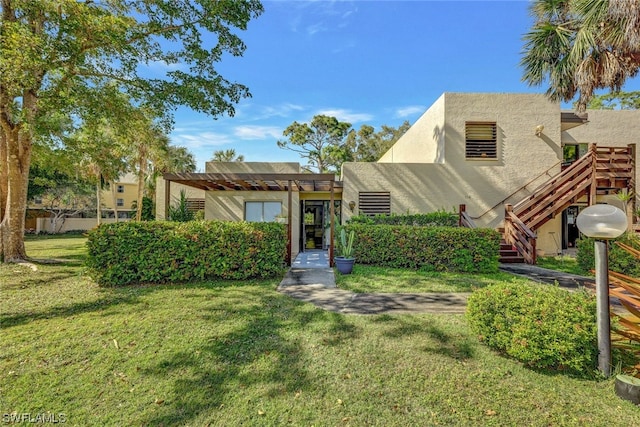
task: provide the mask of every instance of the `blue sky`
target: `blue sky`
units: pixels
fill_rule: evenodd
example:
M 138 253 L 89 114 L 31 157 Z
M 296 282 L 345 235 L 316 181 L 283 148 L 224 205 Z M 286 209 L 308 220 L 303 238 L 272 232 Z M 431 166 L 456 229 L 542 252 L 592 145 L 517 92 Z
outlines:
M 265 12 L 257 19 L 250 22 L 247 31 L 238 33 L 248 47 L 242 58 L 226 56 L 217 69 L 226 79 L 247 85 L 253 96 L 242 100 L 236 107 L 236 116 L 214 119 L 184 108 L 177 111 L 175 129 L 170 135 L 173 144 L 186 146 L 196 157 L 200 172 L 215 150 L 233 148 L 248 161 L 299 161 L 298 154 L 276 147 L 276 141 L 283 138 L 282 131 L 294 121 L 307 122 L 316 114 L 330 115 L 351 123 L 356 130 L 363 124 L 374 126 L 378 131 L 381 125 L 398 126 L 406 120 L 412 123 L 444 92 L 544 92 L 545 88 L 528 86 L 521 82 L 522 70 L 519 65 L 522 47 L 522 35 L 528 31 L 532 22 L 528 9 L 528 1 L 287 1 L 263 1 Z M 640 90 L 640 81 L 636 78 L 625 86 L 625 90 Z

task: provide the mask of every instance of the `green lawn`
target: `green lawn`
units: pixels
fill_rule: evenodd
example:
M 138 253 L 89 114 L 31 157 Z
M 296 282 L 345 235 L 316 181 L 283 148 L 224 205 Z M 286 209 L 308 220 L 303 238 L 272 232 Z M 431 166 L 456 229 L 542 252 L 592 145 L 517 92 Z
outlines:
M 68 426 L 251 425 L 347 426 L 470 425 L 538 426 L 559 425 L 640 425 L 640 409 L 614 396 L 613 381 L 589 381 L 531 371 L 486 349 L 468 330 L 463 315 L 342 315 L 323 311 L 275 292 L 278 280 L 248 282 L 205 282 L 186 285 L 101 289 L 82 273 L 83 238 L 73 237 L 29 240 L 28 251 L 34 257 L 66 258 L 70 261 L 59 265 L 40 265 L 37 273 L 21 265 L 0 266 L 2 349 L 0 357 L 0 413 L 64 413 Z
M 536 264 L 540 267 L 563 272 L 574 274 L 582 276 L 593 276 L 592 273 L 583 271 L 578 265 L 575 257 L 567 256 L 550 256 L 548 257 L 538 257 Z
M 472 274 L 416 271 L 404 269 L 363 265 L 356 264 L 351 275 L 336 274 L 336 281 L 339 288 L 358 293 L 369 293 L 373 292 L 388 293 L 412 293 L 435 292 L 439 293 L 448 292 L 471 292 L 475 289 L 499 282 L 522 282 L 527 280 L 505 273 L 500 272 L 493 274 Z

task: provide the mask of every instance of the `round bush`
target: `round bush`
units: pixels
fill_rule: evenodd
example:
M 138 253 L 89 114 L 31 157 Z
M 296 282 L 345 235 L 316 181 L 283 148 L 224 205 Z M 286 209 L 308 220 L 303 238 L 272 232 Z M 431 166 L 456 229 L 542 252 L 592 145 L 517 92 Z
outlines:
M 609 241 L 609 269 L 632 277 L 640 277 L 640 262 L 627 252 L 615 244 L 614 241 L 619 241 L 628 245 L 636 249 L 640 250 L 640 239 L 632 233 L 627 233 L 613 241 Z M 576 242 L 577 251 L 576 260 L 579 267 L 585 272 L 589 272 L 595 268 L 594 239 L 588 238 L 582 238 Z
M 466 316 L 472 331 L 489 346 L 522 362 L 532 368 L 561 371 L 580 376 L 592 376 L 597 366 L 597 343 L 596 304 L 595 297 L 585 291 L 573 292 L 547 285 L 500 283 L 476 291 L 469 297 Z

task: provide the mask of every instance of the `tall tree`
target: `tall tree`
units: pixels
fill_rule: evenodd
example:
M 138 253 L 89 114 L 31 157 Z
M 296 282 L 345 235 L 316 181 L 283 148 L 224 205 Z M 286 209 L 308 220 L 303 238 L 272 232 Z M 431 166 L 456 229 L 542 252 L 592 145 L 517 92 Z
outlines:
M 170 145 L 168 148 L 168 153 L 167 162 L 163 165 L 161 167 L 163 171 L 195 172 L 197 167 L 194 155 L 186 147 Z
M 160 126 L 149 113 L 148 111 L 141 109 L 133 109 L 132 114 L 135 118 L 124 131 L 125 132 L 123 136 L 127 142 L 129 167 L 137 175 L 137 197 L 136 220 L 140 221 L 142 216 L 143 200 L 146 184 L 154 168 L 154 164 L 162 165 L 168 163 L 169 149 L 169 139 Z
M 340 122 L 336 118 L 323 115 L 315 115 L 309 124 L 294 122 L 284 130 L 283 135 L 289 139 L 277 141 L 278 147 L 296 152 L 308 162 L 304 169 L 314 170 L 320 173 L 328 172 L 332 169 L 337 172 L 335 160 L 341 161 L 344 157 L 341 148 L 348 133 L 351 128 L 351 124 L 346 122 Z
M 82 127 L 69 138 L 67 145 L 67 150 L 75 158 L 80 160 L 79 171 L 95 186 L 96 202 L 96 219 L 97 225 L 101 225 L 102 215 L 102 195 L 105 184 L 109 183 L 113 186 L 118 177 L 126 171 L 125 146 L 125 141 L 116 134 L 114 127 L 103 117 L 92 116 L 85 119 Z M 116 196 L 114 191 L 112 191 L 114 209 L 117 209 Z
M 380 131 L 376 132 L 372 126 L 366 125 L 362 125 L 358 131 L 352 130 L 349 133 L 346 140 L 346 147 L 353 153 L 347 161 L 366 162 L 375 162 L 381 158 L 391 147 L 410 127 L 410 123 L 406 120 L 397 128 L 383 124 Z
M 535 0 L 531 6 L 531 12 L 535 21 L 531 31 L 524 36 L 525 44 L 521 64 L 524 68 L 523 80 L 531 85 L 541 85 L 548 82 L 547 96 L 554 101 L 571 101 L 578 93 L 577 110 L 584 111 L 597 88 L 609 88 L 613 91 L 619 91 L 627 79 L 636 76 L 640 68 L 640 0 Z
M 590 101 L 587 107 L 589 109 L 603 109 L 612 110 L 616 109 L 627 110 L 636 110 L 640 109 L 640 91 L 634 91 L 630 92 L 615 92 L 599 95 L 595 95 Z
M 218 150 L 214 151 L 211 161 L 228 162 L 244 162 L 244 155 L 237 155 L 235 149 L 228 149 L 226 150 Z
M 260 15 L 264 9 L 258 0 L 176 0 L 169 2 L 146 0 L 114 0 L 97 2 L 72 0 L 2 0 L 0 28 L 0 195 L 4 210 L 0 226 L 0 250 L 4 263 L 26 259 L 23 234 L 29 170 L 35 137 L 53 131 L 45 119 L 54 112 L 65 112 L 70 114 L 83 105 L 117 117 L 120 113 L 111 101 L 113 91 L 126 92 L 140 105 L 147 105 L 168 115 L 177 105 L 187 105 L 195 110 L 215 116 L 234 113 L 233 105 L 250 94 L 245 86 L 228 81 L 217 72 L 216 65 L 226 52 L 240 57 L 246 46 L 235 33 L 236 29 L 244 30 L 251 19 Z M 157 63 L 171 66 L 163 78 L 149 78 L 144 66 Z M 120 115 L 122 122 L 128 117 Z

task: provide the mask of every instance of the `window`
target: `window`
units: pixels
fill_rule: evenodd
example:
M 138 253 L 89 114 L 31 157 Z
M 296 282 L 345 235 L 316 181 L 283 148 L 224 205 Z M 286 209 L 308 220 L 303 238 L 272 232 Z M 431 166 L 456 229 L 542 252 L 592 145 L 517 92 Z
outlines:
M 278 201 L 274 202 L 245 202 L 245 220 L 251 222 L 273 222 L 276 220 L 276 216 L 280 214 L 282 210 L 282 203 Z
M 465 153 L 467 159 L 497 159 L 497 126 L 495 122 L 465 122 L 465 138 L 466 146 Z
M 37 197 L 35 198 L 34 199 L 34 203 L 39 205 L 42 204 L 42 198 L 38 197 Z
M 117 192 L 120 193 L 124 193 L 124 185 L 117 185 Z
M 119 207 L 123 207 L 124 205 L 124 199 L 120 198 L 116 199 L 116 205 Z
M 359 192 L 359 212 L 364 215 L 373 216 L 377 214 L 384 214 L 388 215 L 391 213 L 390 198 L 390 192 Z

